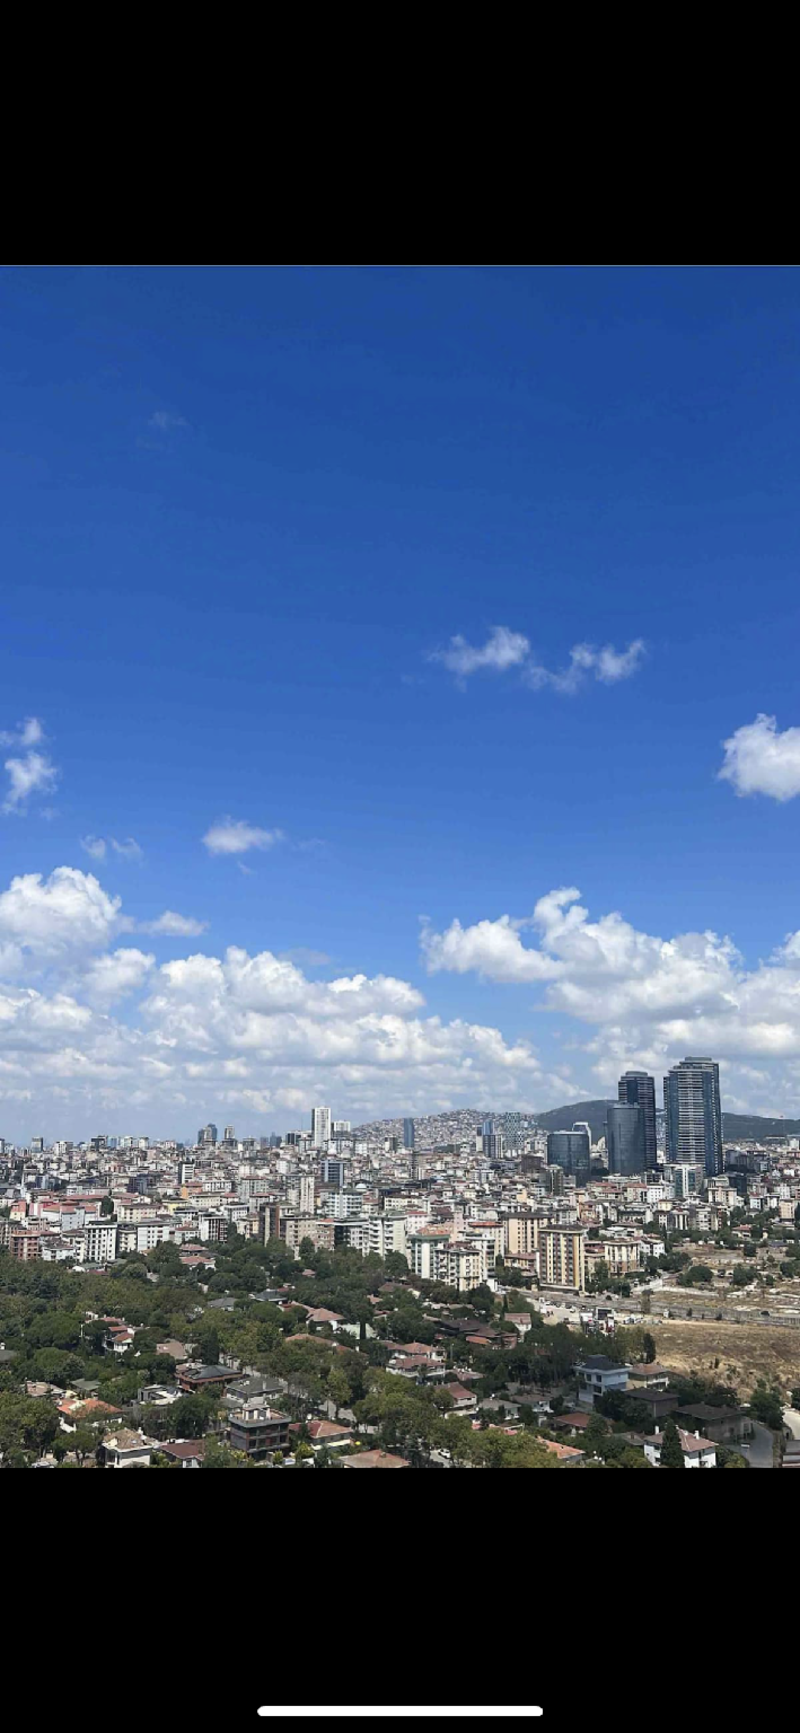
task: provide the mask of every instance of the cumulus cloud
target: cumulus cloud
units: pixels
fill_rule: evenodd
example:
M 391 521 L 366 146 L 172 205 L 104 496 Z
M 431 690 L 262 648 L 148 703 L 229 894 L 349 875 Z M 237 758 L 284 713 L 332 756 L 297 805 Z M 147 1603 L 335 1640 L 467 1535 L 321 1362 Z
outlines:
M 505 1040 L 500 1030 L 461 1018 L 447 1021 L 429 1012 L 417 986 L 392 974 L 351 973 L 326 981 L 310 979 L 296 961 L 265 950 L 254 955 L 235 945 L 219 955 L 194 952 L 158 966 L 152 953 L 128 944 L 115 949 L 116 935 L 146 926 L 162 932 L 200 925 L 172 912 L 139 927 L 91 874 L 63 866 L 50 875 L 23 874 L 0 895 L 0 1104 L 33 1098 L 63 1126 L 77 1115 L 130 1117 L 142 1108 L 164 1120 L 177 1112 L 204 1111 L 210 1091 L 222 1108 L 283 1115 L 296 1104 L 333 1091 L 345 1110 L 371 1116 L 406 1105 L 412 1084 L 432 1108 L 489 1099 L 497 1103 L 530 1103 L 531 1093 L 569 1088 L 565 1075 L 549 1079 L 528 1040 Z M 117 1000 L 130 1002 L 124 1021 L 113 1014 Z M 37 976 L 37 986 L 18 980 L 27 969 Z M 303 961 L 320 960 L 323 953 L 308 952 Z
M 92 999 L 105 1004 L 109 1004 L 141 989 L 155 962 L 155 957 L 134 948 L 121 948 L 114 952 L 105 954 L 92 960 L 84 974 L 83 983 L 86 994 Z
M 635 639 L 622 651 L 609 644 L 599 647 L 586 643 L 578 643 L 571 649 L 568 666 L 561 670 L 550 670 L 531 655 L 531 644 L 527 637 L 504 626 L 495 626 L 483 646 L 475 646 L 459 635 L 453 636 L 447 649 L 433 652 L 429 659 L 440 662 L 452 672 L 461 686 L 472 673 L 484 670 L 501 673 L 518 668 L 525 683 L 536 691 L 548 687 L 564 695 L 575 694 L 588 678 L 609 685 L 628 678 L 638 670 L 645 656 L 645 640 Z
M 752 724 L 741 726 L 724 744 L 725 758 L 717 777 L 731 783 L 737 795 L 741 797 L 762 793 L 782 803 L 800 795 L 800 727 L 791 727 L 779 732 L 776 717 L 760 713 Z
M 94 875 L 64 866 L 54 870 L 46 880 L 40 872 L 14 877 L 0 897 L 0 940 L 9 939 L 36 955 L 51 957 L 107 945 L 117 922 L 121 899 L 108 896 Z
M 15 730 L 0 733 L 0 745 L 17 749 L 15 755 L 4 760 L 4 767 L 8 777 L 7 793 L 2 808 L 5 814 L 20 814 L 26 810 L 29 799 L 35 795 L 45 795 L 52 792 L 58 780 L 59 772 L 46 751 L 38 750 L 45 738 L 43 726 L 39 718 L 31 717 L 18 724 Z
M 348 973 L 326 981 L 311 978 L 294 957 L 233 946 L 216 955 L 194 950 L 158 966 L 151 951 L 117 943 L 120 932 L 137 927 L 91 873 L 63 866 L 50 875 L 22 874 L 0 894 L 0 1114 L 8 1128 L 11 1103 L 31 1100 L 70 1136 L 102 1123 L 132 1123 L 145 1111 L 154 1130 L 186 1130 L 212 1099 L 221 1111 L 248 1111 L 256 1128 L 271 1129 L 314 1099 L 334 1099 L 349 1118 L 402 1111 L 412 1097 L 425 1109 L 477 1104 L 537 1108 L 612 1090 L 620 1069 L 631 1063 L 659 1073 L 686 1052 L 709 1052 L 722 1061 L 725 1105 L 794 1111 L 800 1106 L 800 930 L 784 935 L 768 960 L 749 967 L 730 938 L 710 930 L 662 936 L 638 930 L 617 910 L 592 916 L 572 885 L 539 896 L 531 913 L 423 928 L 423 952 L 429 971 L 471 972 L 525 989 L 527 1011 L 556 1014 L 565 1057 L 548 1068 L 528 1038 L 460 1016 L 447 1021 L 428 1007 L 417 985 L 389 973 Z M 151 928 L 191 920 L 167 910 Z
M 269 830 L 256 827 L 244 820 L 235 820 L 228 817 L 216 821 L 205 834 L 202 840 L 209 853 L 216 855 L 237 855 L 253 849 L 268 850 L 284 840 L 284 833 L 278 829 Z
M 768 1112 L 785 1091 L 790 1107 L 800 1104 L 800 933 L 789 934 L 767 962 L 748 968 L 731 938 L 710 931 L 681 933 L 667 939 L 637 930 L 616 911 L 591 920 L 574 887 L 564 887 L 539 898 L 532 915 L 518 920 L 506 915 L 464 927 L 456 920 L 439 933 L 423 922 L 422 949 L 428 971 L 475 972 L 487 980 L 541 986 L 540 1008 L 594 1027 L 595 1035 L 582 1045 L 602 1086 L 611 1086 L 620 1067 L 631 1062 L 658 1073 L 688 1052 L 707 1052 L 721 1058 L 740 1087 L 739 1105 L 753 1106 L 754 1078 L 744 1069 L 754 1061 L 781 1062 L 769 1072 Z

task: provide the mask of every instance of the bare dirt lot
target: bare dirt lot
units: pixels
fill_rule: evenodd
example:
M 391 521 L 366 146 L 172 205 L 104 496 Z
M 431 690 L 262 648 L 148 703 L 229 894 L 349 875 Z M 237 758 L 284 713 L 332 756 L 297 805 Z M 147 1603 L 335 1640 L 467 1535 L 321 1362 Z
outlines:
M 643 1320 L 654 1334 L 658 1362 L 677 1371 L 708 1376 L 714 1373 L 724 1382 L 729 1380 L 737 1386 L 740 1396 L 747 1398 L 759 1377 L 774 1379 L 786 1389 L 800 1385 L 800 1330 L 734 1324 L 720 1321 L 680 1320 L 661 1320 Z

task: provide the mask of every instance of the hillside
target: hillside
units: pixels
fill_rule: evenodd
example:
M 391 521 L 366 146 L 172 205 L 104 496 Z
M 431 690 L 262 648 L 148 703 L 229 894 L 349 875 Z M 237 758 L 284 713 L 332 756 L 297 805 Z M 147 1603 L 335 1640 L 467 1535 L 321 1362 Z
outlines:
M 543 1130 L 550 1131 L 571 1130 L 573 1123 L 583 1121 L 587 1122 L 590 1126 L 594 1142 L 605 1135 L 606 1111 L 608 1103 L 605 1099 L 597 1100 L 581 1101 L 536 1114 L 537 1125 Z
M 800 1120 L 786 1118 L 736 1114 L 723 1112 L 723 1139 L 727 1142 L 761 1142 L 768 1138 L 800 1135 Z M 586 1121 L 591 1127 L 594 1140 L 604 1134 L 607 1102 L 602 1100 L 576 1102 L 536 1115 L 539 1127 L 548 1131 L 570 1129 L 575 1121 Z
M 800 1120 L 780 1117 L 773 1118 L 729 1113 L 723 1113 L 723 1136 L 726 1141 L 751 1141 L 758 1142 L 770 1137 L 800 1136 Z

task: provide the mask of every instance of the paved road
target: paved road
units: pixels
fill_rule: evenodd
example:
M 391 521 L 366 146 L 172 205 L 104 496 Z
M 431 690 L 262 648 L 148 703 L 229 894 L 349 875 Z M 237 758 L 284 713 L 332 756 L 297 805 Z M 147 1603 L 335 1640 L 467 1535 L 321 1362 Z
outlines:
M 770 1468 L 774 1467 L 773 1458 L 773 1434 L 769 1429 L 760 1423 L 754 1421 L 755 1437 L 750 1444 L 738 1446 L 753 1468 Z

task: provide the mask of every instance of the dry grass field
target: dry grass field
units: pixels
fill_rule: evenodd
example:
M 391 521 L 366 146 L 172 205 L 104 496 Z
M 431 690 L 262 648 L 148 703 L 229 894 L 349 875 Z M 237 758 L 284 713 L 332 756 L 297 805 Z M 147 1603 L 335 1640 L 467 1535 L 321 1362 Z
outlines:
M 774 1379 L 786 1389 L 800 1385 L 800 1330 L 774 1328 L 717 1321 L 646 1319 L 642 1321 L 653 1333 L 659 1362 L 677 1371 L 705 1376 L 716 1374 L 723 1382 L 729 1379 L 737 1386 L 740 1396 L 746 1399 L 759 1377 Z M 716 1358 L 720 1364 L 714 1368 Z

